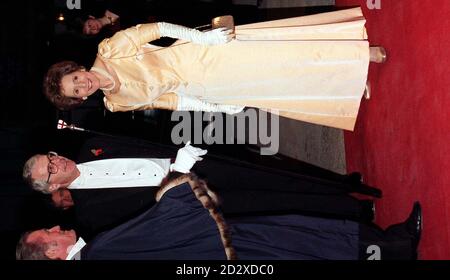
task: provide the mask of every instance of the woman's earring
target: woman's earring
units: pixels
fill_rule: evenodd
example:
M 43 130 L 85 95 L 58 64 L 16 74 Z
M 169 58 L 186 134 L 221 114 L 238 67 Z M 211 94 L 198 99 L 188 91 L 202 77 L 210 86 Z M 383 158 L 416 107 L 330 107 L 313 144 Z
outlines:
M 83 95 L 82 100 L 87 100 L 89 98 L 85 96 L 84 97 Z

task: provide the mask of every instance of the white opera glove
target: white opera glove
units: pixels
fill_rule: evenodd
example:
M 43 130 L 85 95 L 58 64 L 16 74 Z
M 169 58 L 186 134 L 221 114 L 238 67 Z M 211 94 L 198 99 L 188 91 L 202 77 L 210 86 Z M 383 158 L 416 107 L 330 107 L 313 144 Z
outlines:
M 207 150 L 205 150 L 191 146 L 189 140 L 184 147 L 179 149 L 174 163 L 170 165 L 170 172 L 175 171 L 180 172 L 185 174 L 190 172 L 190 170 L 194 165 L 197 161 L 201 161 L 202 160 L 201 156 L 205 155 L 207 152 Z
M 173 38 L 186 40 L 195 43 L 203 45 L 215 45 L 224 44 L 232 40 L 233 37 L 232 30 L 224 28 L 219 28 L 211 30 L 206 32 L 202 32 L 198 30 L 178 25 L 162 22 L 158 22 L 157 24 L 159 28 L 161 37 L 169 37 Z
M 200 100 L 197 98 L 189 96 L 178 96 L 177 111 L 193 111 L 216 112 L 221 112 L 229 114 L 235 114 L 241 112 L 245 108 L 244 106 L 232 105 L 220 104 L 210 103 Z

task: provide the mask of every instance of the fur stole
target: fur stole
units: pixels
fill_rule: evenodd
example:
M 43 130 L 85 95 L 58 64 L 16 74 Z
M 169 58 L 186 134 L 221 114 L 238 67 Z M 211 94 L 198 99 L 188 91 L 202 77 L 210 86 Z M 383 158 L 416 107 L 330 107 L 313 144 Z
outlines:
M 218 196 L 213 192 L 209 189 L 205 181 L 200 179 L 192 173 L 188 174 L 185 174 L 177 178 L 170 181 L 162 186 L 156 195 L 156 201 L 159 201 L 165 192 L 172 188 L 182 184 L 188 182 L 197 199 L 201 202 L 204 208 L 208 210 L 211 217 L 213 218 L 217 225 L 225 251 L 228 260 L 233 260 L 237 259 L 236 253 L 231 243 L 231 234 L 224 218 L 219 209 L 220 202 Z

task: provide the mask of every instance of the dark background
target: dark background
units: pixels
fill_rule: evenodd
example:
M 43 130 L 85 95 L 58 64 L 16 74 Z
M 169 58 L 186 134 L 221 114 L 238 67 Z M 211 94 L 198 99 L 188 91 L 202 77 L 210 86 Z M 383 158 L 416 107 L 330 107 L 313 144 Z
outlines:
M 2 179 L 0 189 L 0 210 L 2 214 L 0 226 L 1 259 L 14 259 L 15 245 L 21 232 L 36 228 L 47 227 L 57 224 L 70 225 L 71 212 L 63 213 L 52 208 L 44 196 L 32 191 L 23 183 L 21 174 L 24 162 L 32 155 L 53 150 L 70 158 L 75 158 L 78 151 L 84 141 L 94 135 L 89 133 L 55 129 L 57 120 L 61 118 L 78 126 L 115 135 L 121 135 L 135 137 L 162 143 L 170 144 L 170 129 L 174 124 L 170 122 L 170 113 L 165 111 L 155 111 L 145 116 L 143 112 L 111 113 L 104 110 L 102 102 L 102 94 L 98 93 L 81 107 L 69 112 L 58 111 L 43 97 L 41 84 L 47 68 L 52 64 L 61 60 L 74 60 L 89 68 L 95 59 L 96 47 L 101 38 L 88 38 L 77 32 L 77 20 L 102 9 L 107 1 L 93 0 L 81 0 L 82 10 L 67 10 L 66 0 L 12 1 L 0 1 L 1 18 L 0 63 L 0 95 L 2 107 L 0 125 L 0 175 Z M 231 13 L 235 18 L 235 23 L 240 24 L 269 19 L 313 13 L 327 9 L 290 9 L 262 10 L 255 6 L 233 6 L 230 1 L 195 1 L 126 0 L 118 3 L 122 5 L 126 3 L 128 12 L 138 11 L 148 13 L 154 20 L 178 23 L 192 27 L 208 24 L 213 17 Z M 224 153 L 229 153 L 230 149 L 237 151 L 235 147 L 224 147 L 215 148 Z M 57 21 L 57 17 L 62 12 L 67 19 L 63 22 Z
M 73 60 L 89 67 L 95 59 L 96 47 L 101 38 L 88 38 L 80 35 L 75 19 L 84 18 L 88 14 L 98 15 L 106 1 L 81 0 L 82 9 L 69 11 L 66 6 L 66 0 L 12 1 L 0 1 L 1 19 L 0 68 L 1 106 L 0 144 L 1 154 L 0 172 L 2 180 L 0 190 L 0 210 L 2 214 L 0 226 L 1 258 L 14 259 L 15 244 L 21 232 L 34 228 L 44 227 L 67 222 L 68 213 L 62 213 L 53 209 L 42 195 L 31 191 L 29 187 L 23 183 L 21 175 L 23 164 L 32 155 L 54 150 L 73 159 L 84 140 L 93 134 L 63 130 L 56 130 L 56 123 L 59 118 L 85 128 L 117 135 L 128 135 L 161 142 L 167 141 L 167 130 L 163 128 L 168 112 L 154 112 L 151 117 L 146 117 L 142 114 L 120 113 L 112 115 L 104 110 L 99 93 L 82 107 L 70 112 L 56 111 L 43 95 L 41 83 L 47 68 L 52 64 L 61 60 Z M 219 1 L 218 5 L 200 4 L 195 1 L 183 1 L 182 5 L 173 1 L 121 1 L 128 3 L 130 11 L 138 9 L 152 11 L 155 16 L 177 19 L 182 23 L 192 26 L 201 21 L 205 24 L 217 8 L 228 7 L 227 1 Z M 65 22 L 57 22 L 57 16 L 62 12 L 65 16 Z

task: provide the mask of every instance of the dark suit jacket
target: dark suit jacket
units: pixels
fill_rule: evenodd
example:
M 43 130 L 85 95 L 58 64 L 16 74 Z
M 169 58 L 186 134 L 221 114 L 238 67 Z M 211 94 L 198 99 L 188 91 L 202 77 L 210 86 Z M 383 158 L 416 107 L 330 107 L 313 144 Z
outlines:
M 121 224 L 142 213 L 154 205 L 155 201 L 154 197 L 158 187 L 138 187 L 134 188 L 123 188 L 101 189 L 85 190 L 87 189 L 70 190 L 74 202 L 75 216 L 77 221 L 76 228 L 81 235 L 88 240 L 93 236 L 100 232 L 107 230 L 117 225 Z
M 226 244 L 233 246 L 239 260 L 286 260 L 290 259 L 301 260 L 345 260 L 368 259 L 367 248 L 374 245 L 379 246 L 382 253 L 382 258 L 387 260 L 396 259 L 411 259 L 416 257 L 417 236 L 408 229 L 409 218 L 406 222 L 388 227 L 386 231 L 372 224 L 363 224 L 345 220 L 320 218 L 294 214 L 288 215 L 267 215 L 229 218 L 225 219 L 231 235 L 231 242 Z M 187 183 L 181 183 L 167 191 L 158 203 L 137 217 L 97 236 L 81 250 L 81 259 L 126 260 L 150 260 L 154 259 L 185 260 L 226 260 L 224 247 L 216 221 L 210 213 L 212 208 L 204 209 L 205 199 L 202 204 L 192 191 L 192 187 Z M 223 228 L 223 222 L 220 218 L 219 227 Z
M 150 260 L 154 259 L 185 260 L 226 260 L 225 252 L 216 223 L 209 213 L 196 198 L 189 185 L 185 183 L 167 191 L 159 202 L 153 207 L 141 215 L 109 231 L 102 233 L 89 243 L 81 252 L 82 259 L 125 260 Z M 277 259 L 358 259 L 358 223 L 340 220 L 326 219 L 296 215 L 280 215 L 278 216 L 267 216 L 236 218 L 228 221 L 232 236 L 232 245 L 236 251 L 238 259 L 262 260 Z

